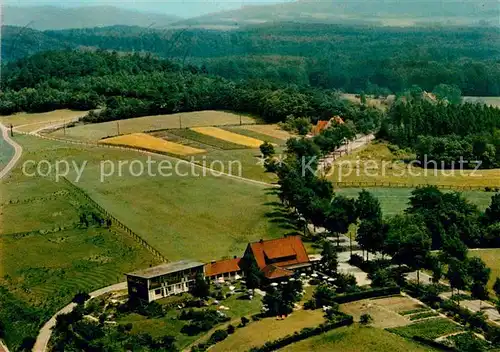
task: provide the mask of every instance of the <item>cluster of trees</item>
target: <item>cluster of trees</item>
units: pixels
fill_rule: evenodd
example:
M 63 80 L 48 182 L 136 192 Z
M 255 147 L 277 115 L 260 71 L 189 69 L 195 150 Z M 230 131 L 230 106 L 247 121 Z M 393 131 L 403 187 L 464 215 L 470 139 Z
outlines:
M 440 83 L 457 85 L 466 95 L 500 95 L 500 67 L 497 59 L 500 52 L 493 39 L 497 35 L 494 28 L 397 28 L 329 25 L 319 24 L 280 23 L 279 25 L 266 25 L 242 28 L 230 32 L 198 29 L 160 30 L 131 27 L 118 27 L 48 31 L 44 32 L 44 41 L 54 46 L 59 43 L 72 46 L 96 47 L 109 50 L 150 52 L 166 58 L 174 58 L 182 62 L 206 63 L 208 72 L 230 79 L 258 78 L 274 82 L 313 86 L 330 89 L 334 88 L 352 92 L 382 93 L 402 91 L 416 84 L 428 91 Z M 22 36 L 16 47 L 30 46 L 29 36 Z M 16 56 L 6 51 L 2 56 Z
M 382 125 L 379 135 L 402 147 L 413 147 L 422 166 L 438 168 L 460 168 L 460 161 L 463 168 L 474 168 L 477 164 L 470 161 L 481 161 L 481 168 L 494 168 L 500 166 L 500 109 L 480 104 L 453 104 L 442 100 L 437 103 L 423 99 L 411 99 L 397 102 L 389 110 L 387 118 Z
M 53 330 L 52 347 L 52 351 L 66 351 L 73 350 L 77 351 L 88 350 L 110 351 L 119 350 L 139 350 L 176 352 L 178 349 L 175 344 L 175 337 L 168 335 L 163 336 L 159 338 L 153 338 L 149 333 L 134 334 L 130 333 L 133 324 L 119 325 L 116 326 L 107 324 L 100 318 L 98 323 L 83 317 L 87 310 L 82 303 L 78 301 L 78 304 L 72 312 L 60 315 L 56 319 L 56 324 Z
M 293 310 L 294 304 L 300 300 L 302 296 L 302 281 L 297 279 L 298 280 L 289 280 L 275 287 L 270 287 L 263 298 L 263 304 L 266 309 L 266 313 L 270 316 L 281 316 L 290 314 Z

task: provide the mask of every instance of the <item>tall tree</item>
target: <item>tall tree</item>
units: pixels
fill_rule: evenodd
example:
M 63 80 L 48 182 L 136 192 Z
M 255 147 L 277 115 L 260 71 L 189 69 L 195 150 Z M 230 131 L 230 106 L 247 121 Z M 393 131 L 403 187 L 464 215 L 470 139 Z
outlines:
M 491 271 L 481 259 L 477 257 L 472 257 L 468 262 L 468 274 L 471 279 L 471 286 L 470 290 L 473 297 L 480 300 L 484 300 L 488 298 L 488 293 L 487 284 L 489 280 Z
M 340 195 L 336 195 L 332 200 L 330 207 L 330 210 L 325 221 L 325 225 L 326 229 L 337 236 L 337 246 L 341 245 L 340 244 L 340 234 L 346 234 L 349 230 L 349 226 L 355 222 L 357 218 L 356 212 L 355 201 L 346 197 Z
M 356 207 L 358 218 L 361 220 L 380 220 L 382 217 L 382 212 L 379 200 L 369 192 L 363 189 L 359 194 L 356 200 Z

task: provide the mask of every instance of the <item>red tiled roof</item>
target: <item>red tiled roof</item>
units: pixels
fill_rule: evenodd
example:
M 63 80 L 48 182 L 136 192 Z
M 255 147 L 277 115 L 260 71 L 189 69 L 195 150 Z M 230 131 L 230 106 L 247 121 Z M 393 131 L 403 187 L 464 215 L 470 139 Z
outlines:
M 295 250 L 293 249 L 291 245 L 287 244 L 285 245 L 272 247 L 270 248 L 266 248 L 264 251 L 265 255 L 270 259 L 275 259 L 294 256 L 296 255 Z
M 344 120 L 339 116 L 338 115 L 331 118 L 333 119 L 330 120 L 334 120 L 336 123 L 340 124 L 344 124 Z
M 288 237 L 272 240 L 255 242 L 248 245 L 251 250 L 259 268 L 262 270 L 269 264 L 274 264 L 274 265 L 282 268 L 287 266 L 305 263 L 309 263 L 307 252 L 301 240 L 300 236 L 288 236 Z M 273 263 L 266 262 L 266 254 L 268 255 L 268 259 L 273 259 Z M 273 258 L 269 258 L 270 254 Z M 283 261 L 279 259 L 283 257 Z M 293 258 L 289 258 L 292 256 L 293 254 Z
M 294 274 L 293 273 L 292 271 L 270 264 L 272 265 L 270 265 L 266 266 L 262 271 L 262 272 L 267 279 L 275 279 L 284 277 L 288 277 Z
M 220 275 L 222 274 L 236 272 L 241 270 L 240 265 L 241 258 L 236 258 L 232 259 L 229 259 L 217 261 L 213 263 L 209 263 L 205 265 L 205 275 L 208 276 Z

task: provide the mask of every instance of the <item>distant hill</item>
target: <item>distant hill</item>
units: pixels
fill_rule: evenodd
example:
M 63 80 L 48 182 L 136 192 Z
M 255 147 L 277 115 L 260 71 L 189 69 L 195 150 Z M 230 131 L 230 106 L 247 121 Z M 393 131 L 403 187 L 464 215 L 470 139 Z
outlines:
M 465 0 L 461 1 L 451 0 L 358 0 L 354 1 L 346 0 L 301 0 L 297 1 L 272 5 L 246 6 L 241 9 L 221 12 L 180 21 L 174 24 L 180 26 L 198 26 L 202 27 L 219 26 L 238 26 L 270 22 L 279 22 L 284 21 L 357 24 L 372 24 L 394 26 L 410 26 L 422 24 L 477 25 L 499 25 L 500 7 L 497 0 Z
M 18 7 L 10 6 L 4 6 L 2 10 L 2 25 L 20 26 L 23 27 L 29 25 L 30 28 L 39 30 L 80 28 L 99 27 L 119 25 L 124 25 L 146 27 L 164 27 L 180 19 L 179 17 L 168 15 L 150 13 L 146 13 L 109 6 L 93 6 L 74 8 L 64 8 L 52 6 Z

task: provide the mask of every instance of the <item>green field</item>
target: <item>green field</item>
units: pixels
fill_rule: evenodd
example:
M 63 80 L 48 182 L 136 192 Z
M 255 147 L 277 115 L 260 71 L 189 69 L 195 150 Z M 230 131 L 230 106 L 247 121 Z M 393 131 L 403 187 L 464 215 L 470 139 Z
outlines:
M 240 352 L 248 351 L 250 348 L 264 345 L 267 341 L 271 341 L 293 333 L 307 327 L 315 327 L 324 322 L 324 319 L 322 310 L 299 310 L 294 312 L 284 320 L 278 320 L 274 317 L 266 318 L 256 322 L 251 323 L 246 327 L 237 329 L 236 332 L 223 341 L 214 346 L 209 350 L 217 352 L 229 351 Z
M 388 329 L 389 331 L 406 338 L 410 339 L 416 336 L 427 339 L 433 340 L 439 337 L 457 332 L 463 331 L 463 328 L 452 321 L 448 319 L 442 318 L 433 318 L 435 319 L 430 319 L 404 326 L 395 328 Z
M 392 215 L 403 212 L 408 206 L 409 198 L 413 189 L 407 188 L 365 188 L 379 199 L 381 204 L 384 215 Z M 461 192 L 467 199 L 478 206 L 482 210 L 489 206 L 492 196 L 495 194 L 491 192 L 475 191 L 466 191 Z M 362 189 L 358 188 L 343 188 L 334 190 L 340 194 L 350 197 L 357 197 L 359 193 Z
M 107 229 L 98 227 L 82 228 L 78 227 L 80 207 L 87 205 L 84 200 L 70 193 L 64 183 L 56 183 L 52 178 L 32 177 L 25 176 L 21 173 L 23 162 L 30 159 L 40 160 L 48 156 L 62 155 L 68 151 L 66 146 L 27 136 L 16 136 L 16 141 L 22 145 L 24 149 L 22 160 L 9 176 L 0 183 L 0 290 L 9 290 L 5 293 L 0 294 L 0 306 L 6 308 L 0 310 L 0 320 L 5 327 L 5 341 L 14 350 L 26 336 L 34 336 L 42 324 L 54 313 L 68 303 L 78 291 L 89 292 L 124 280 L 124 273 L 142 267 L 146 267 L 157 263 L 153 256 L 131 238 L 123 233 L 111 232 Z
M 421 345 L 378 328 L 366 327 L 362 327 L 355 325 L 354 326 L 339 328 L 321 335 L 298 342 L 279 350 L 283 352 L 298 352 L 321 351 L 363 352 L 425 352 L 438 351 L 427 346 Z
M 469 255 L 480 257 L 491 270 L 490 279 L 488 285 L 488 287 L 492 290 L 493 285 L 495 281 L 495 279 L 500 277 L 500 249 L 481 249 L 479 250 L 473 250 L 469 251 Z
M 66 131 L 60 130 L 52 133 L 56 136 L 84 140 L 96 141 L 105 137 L 114 136 L 118 134 L 124 134 L 165 129 L 172 129 L 203 126 L 235 125 L 240 123 L 240 115 L 221 111 L 200 111 L 196 112 L 182 113 L 167 115 L 148 116 L 117 121 L 106 122 L 94 124 L 79 125 L 75 127 L 66 129 Z M 242 123 L 249 124 L 255 123 L 255 119 L 245 116 L 241 116 Z
M 425 169 L 402 160 L 414 161 L 415 157 L 410 151 L 398 149 L 383 142 L 376 141 L 347 155 L 337 158 L 332 167 L 326 174 L 327 178 L 334 182 L 343 182 L 358 183 L 363 182 L 372 184 L 376 183 L 408 185 L 413 186 L 427 184 L 433 184 L 448 187 L 474 187 L 478 188 L 491 187 L 500 187 L 500 169 L 474 170 L 459 169 L 458 164 L 456 170 L 441 170 L 438 163 L 436 170 L 430 163 L 431 168 Z
M 464 102 L 478 102 L 497 107 L 500 107 L 500 97 L 476 97 L 466 96 L 462 98 Z
M 117 166 L 114 175 L 106 178 L 101 183 L 100 174 L 100 164 L 103 159 L 114 163 L 137 160 L 146 163 L 148 158 L 140 152 L 111 149 L 105 147 L 79 146 L 56 142 L 41 140 L 34 137 L 22 136 L 17 138 L 22 143 L 26 150 L 25 158 L 44 159 L 51 161 L 66 159 L 79 165 L 83 162 L 88 162 L 83 175 L 77 185 L 88 192 L 93 198 L 115 216 L 144 238 L 170 260 L 190 258 L 205 260 L 217 259 L 224 256 L 241 255 L 247 243 L 262 238 L 279 237 L 293 230 L 267 217 L 266 213 L 274 211 L 273 203 L 277 198 L 269 193 L 269 187 L 233 178 L 212 176 L 208 171 L 204 177 L 201 169 L 194 169 L 199 176 L 191 175 L 192 167 L 184 164 L 179 165 L 180 173 L 189 173 L 189 176 L 174 175 L 165 177 L 157 175 L 155 178 L 146 174 L 135 178 L 126 167 L 120 177 Z M 154 161 L 166 160 L 174 165 L 179 160 L 155 155 Z M 42 178 L 30 179 L 45 185 L 48 181 Z M 73 172 L 68 179 L 74 180 L 75 176 Z M 7 188 L 6 192 L 11 193 L 16 190 Z M 14 213 L 9 221 L 16 221 Z M 26 198 L 27 189 L 21 193 Z M 15 172 L 16 178 L 19 171 L 19 167 Z

